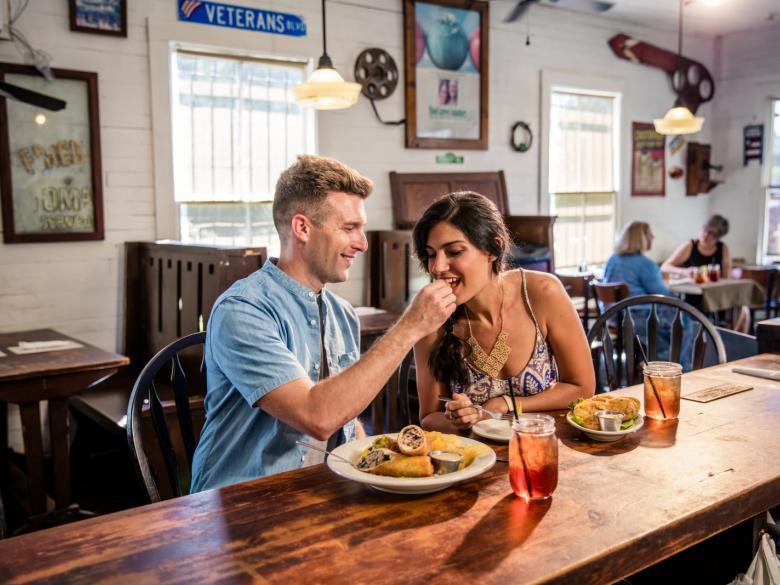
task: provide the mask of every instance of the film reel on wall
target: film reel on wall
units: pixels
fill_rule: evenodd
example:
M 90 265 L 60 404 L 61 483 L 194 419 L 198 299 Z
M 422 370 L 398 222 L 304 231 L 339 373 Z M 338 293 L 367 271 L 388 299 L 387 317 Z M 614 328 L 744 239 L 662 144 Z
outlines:
M 361 52 L 356 60 L 354 70 L 355 81 L 361 85 L 363 95 L 372 100 L 380 100 L 389 97 L 395 90 L 398 83 L 398 70 L 394 60 L 384 49 L 370 48 Z

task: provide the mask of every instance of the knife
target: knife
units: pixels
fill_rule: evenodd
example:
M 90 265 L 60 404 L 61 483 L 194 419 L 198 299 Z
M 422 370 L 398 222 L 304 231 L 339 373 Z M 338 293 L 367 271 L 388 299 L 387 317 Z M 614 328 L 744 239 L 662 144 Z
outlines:
M 780 371 L 760 368 L 740 367 L 733 367 L 731 372 L 752 376 L 770 379 L 776 381 L 780 381 Z

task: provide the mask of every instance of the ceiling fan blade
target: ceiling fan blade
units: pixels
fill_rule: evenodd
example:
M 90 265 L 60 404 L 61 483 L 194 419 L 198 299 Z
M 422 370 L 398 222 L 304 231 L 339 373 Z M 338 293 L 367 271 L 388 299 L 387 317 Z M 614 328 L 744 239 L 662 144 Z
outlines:
M 512 10 L 503 20 L 503 22 L 508 23 L 513 22 L 519 19 L 530 6 L 531 4 L 540 1 L 538 0 L 519 0 Z
M 67 105 L 65 101 L 18 86 L 0 81 L 0 96 L 13 99 L 35 106 L 54 111 L 58 111 L 64 109 Z
M 561 7 L 562 7 L 585 12 L 595 12 L 599 13 L 607 11 L 614 6 L 613 2 L 598 0 L 551 0 L 549 1 Z

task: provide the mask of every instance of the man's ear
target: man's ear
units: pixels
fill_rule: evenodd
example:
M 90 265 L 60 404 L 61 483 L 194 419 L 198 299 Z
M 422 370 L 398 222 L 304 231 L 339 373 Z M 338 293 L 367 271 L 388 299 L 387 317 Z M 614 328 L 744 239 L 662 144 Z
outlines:
M 290 232 L 293 237 L 298 240 L 304 242 L 308 241 L 309 237 L 310 237 L 312 225 L 309 219 L 304 214 L 295 214 L 291 220 L 291 228 Z

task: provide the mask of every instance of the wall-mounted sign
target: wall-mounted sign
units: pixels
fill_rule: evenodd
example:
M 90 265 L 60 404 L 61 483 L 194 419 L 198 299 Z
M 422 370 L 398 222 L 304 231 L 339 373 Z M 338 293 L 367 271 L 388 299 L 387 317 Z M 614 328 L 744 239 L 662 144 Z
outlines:
M 306 24 L 301 17 L 291 14 L 203 0 L 178 0 L 178 19 L 182 21 L 252 31 L 293 36 L 305 36 L 307 31 Z
M 435 160 L 437 164 L 463 164 L 464 160 L 463 156 L 456 155 L 452 152 L 448 152 L 444 154 L 435 156 Z
M 659 195 L 665 196 L 665 136 L 655 132 L 653 124 L 648 123 L 632 122 L 632 163 L 631 196 Z
M 743 163 L 746 167 L 750 160 L 758 160 L 760 165 L 762 163 L 763 147 L 763 125 L 749 125 L 744 127 L 743 132 Z

